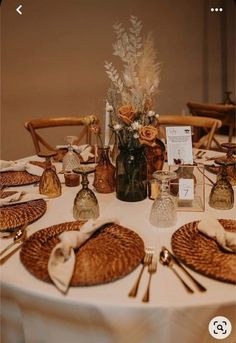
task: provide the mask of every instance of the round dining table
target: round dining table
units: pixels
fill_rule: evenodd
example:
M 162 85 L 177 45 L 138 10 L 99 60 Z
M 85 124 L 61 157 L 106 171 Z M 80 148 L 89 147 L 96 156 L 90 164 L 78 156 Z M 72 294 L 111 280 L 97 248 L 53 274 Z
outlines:
M 228 318 L 232 325 L 231 334 L 222 342 L 236 343 L 236 288 L 234 284 L 220 281 L 207 277 L 188 268 L 191 274 L 202 284 L 206 287 L 207 292 L 201 292 L 192 284 L 193 294 L 188 293 L 176 276 L 170 269 L 158 262 L 157 271 L 152 277 L 150 293 L 150 300 L 147 304 L 141 301 L 146 288 L 149 276 L 146 269 L 141 280 L 137 296 L 131 299 L 128 294 L 138 276 L 142 266 L 141 264 L 126 276 L 115 281 L 94 286 L 71 287 L 65 296 L 52 284 L 44 282 L 34 277 L 21 263 L 18 251 L 0 266 L 1 280 L 1 333 L 2 343 L 178 343 L 208 343 L 217 341 L 210 334 L 208 328 L 209 323 L 214 317 L 221 316 Z M 205 211 L 194 212 L 190 211 L 182 212 L 177 212 L 177 222 L 172 228 L 156 228 L 149 223 L 149 216 L 153 201 L 148 198 L 139 202 L 124 202 L 117 199 L 115 193 L 103 194 L 95 192 L 100 208 L 100 217 L 118 218 L 121 225 L 135 231 L 143 240 L 145 247 L 153 247 L 158 257 L 163 245 L 171 251 L 171 238 L 174 232 L 184 224 L 203 219 L 212 214 L 219 219 L 235 219 L 236 203 L 231 210 L 216 210 L 208 206 L 209 193 L 213 185 L 205 178 Z M 46 213 L 38 220 L 28 226 L 27 230 L 28 236 L 41 229 L 57 224 L 75 220 L 73 216 L 73 205 L 74 199 L 80 187 L 68 187 L 62 184 L 62 193 L 60 197 L 48 200 Z M 13 188 L 29 192 L 38 192 L 38 187 L 30 185 Z M 1 239 L 1 250 L 12 240 Z M 206 173 L 211 179 L 216 180 L 215 174 Z M 89 176 L 90 185 L 92 189 L 92 176 Z M 57 164 L 58 172 L 61 168 L 61 164 Z M 216 153 L 208 151 L 207 155 Z M 32 160 L 31 156 L 24 160 Z M 40 160 L 36 155 L 35 160 Z

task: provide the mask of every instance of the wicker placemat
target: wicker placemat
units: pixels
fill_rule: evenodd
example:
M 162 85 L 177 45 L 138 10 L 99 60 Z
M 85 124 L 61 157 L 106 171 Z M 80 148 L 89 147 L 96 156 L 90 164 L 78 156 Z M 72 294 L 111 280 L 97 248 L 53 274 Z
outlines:
M 220 247 L 214 240 L 207 237 L 198 231 L 197 227 L 198 221 L 195 221 L 187 224 L 178 229 L 172 236 L 172 248 L 174 253 L 181 261 L 194 270 L 204 275 L 214 279 L 236 284 L 236 254 L 225 252 Z M 219 222 L 223 225 L 226 230 L 236 232 L 236 221 L 232 220 L 220 219 Z
M 39 176 L 29 174 L 28 172 L 24 171 L 9 171 L 5 172 L 1 172 L 0 175 L 0 186 L 3 187 L 19 186 L 32 184 L 38 182 L 39 182 L 40 178 Z
M 2 190 L 0 190 L 0 197 L 1 199 L 5 199 L 5 198 L 17 193 L 16 191 L 4 191 L 4 189 Z
M 106 283 L 123 277 L 132 271 L 140 263 L 144 256 L 144 244 L 141 238 L 134 232 L 122 226 L 114 224 L 109 224 L 99 230 L 82 246 L 76 251 L 76 262 L 73 276 L 71 282 L 70 286 L 86 286 Z M 59 242 L 58 236 L 62 231 L 78 230 L 84 222 L 75 221 L 56 225 L 40 230 L 28 238 L 24 243 L 20 254 L 20 258 L 26 269 L 39 279 L 47 282 L 51 282 L 48 272 L 47 267 L 50 254 L 54 246 Z
M 37 199 L 24 203 L 6 206 L 0 208 L 0 231 L 11 231 L 18 227 L 23 225 L 26 223 L 31 223 L 40 218 L 46 211 L 47 206 L 45 200 L 41 199 Z

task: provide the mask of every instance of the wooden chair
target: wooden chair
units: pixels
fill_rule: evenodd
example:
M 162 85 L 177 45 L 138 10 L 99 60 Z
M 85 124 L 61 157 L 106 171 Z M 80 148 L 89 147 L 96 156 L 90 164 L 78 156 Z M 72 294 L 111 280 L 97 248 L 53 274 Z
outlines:
M 232 142 L 232 138 L 234 133 L 236 120 L 236 106 L 232 104 L 214 104 L 198 103 L 188 102 L 187 105 L 192 115 L 197 116 L 201 116 L 217 118 L 217 119 L 221 120 L 222 124 L 222 126 L 226 126 L 229 127 L 229 135 L 228 142 Z M 220 146 L 219 142 L 214 137 L 213 139 L 217 145 L 218 146 Z
M 78 135 L 78 139 L 76 144 L 80 143 L 83 138 L 85 138 L 86 143 L 91 144 L 91 132 L 88 127 L 92 124 L 99 124 L 98 118 L 94 115 L 88 115 L 86 116 L 62 117 L 55 117 L 47 118 L 35 119 L 25 122 L 25 127 L 30 133 L 32 137 L 35 148 L 37 154 L 42 151 L 42 147 L 48 150 L 55 150 L 46 140 L 39 135 L 38 130 L 55 127 L 66 126 L 77 126 L 81 127 L 80 133 Z
M 208 130 L 207 134 L 202 137 L 196 142 L 194 142 L 194 147 L 197 148 L 205 147 L 206 149 L 210 149 L 211 145 L 216 129 L 220 128 L 222 124 L 220 120 L 214 118 L 200 117 L 189 116 L 173 115 L 161 115 L 159 118 L 160 127 L 160 131 L 161 135 L 165 138 L 165 130 L 163 130 L 163 126 L 190 126 L 194 128 L 205 128 Z

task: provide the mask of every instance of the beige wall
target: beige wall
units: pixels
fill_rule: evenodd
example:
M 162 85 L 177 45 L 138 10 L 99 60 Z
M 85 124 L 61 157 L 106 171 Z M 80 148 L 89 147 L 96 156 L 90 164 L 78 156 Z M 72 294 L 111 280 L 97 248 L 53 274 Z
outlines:
M 112 44 L 114 40 L 112 26 L 115 21 L 128 22 L 129 14 L 135 14 L 143 21 L 145 34 L 151 30 L 154 36 L 159 59 L 162 63 L 160 91 L 156 107 L 158 113 L 181 113 L 186 110 L 186 102 L 190 100 L 220 102 L 226 87 L 235 93 L 235 46 L 235 5 L 233 0 L 218 1 L 204 0 L 55 0 L 21 0 L 23 15 L 18 15 L 15 10 L 20 1 L 2 0 L 2 79 L 1 150 L 3 159 L 16 159 L 34 153 L 31 137 L 22 125 L 28 119 L 40 117 L 96 113 L 102 116 L 102 105 L 109 83 L 104 71 L 104 60 L 117 60 L 112 57 Z M 62 144 L 64 135 L 71 134 L 74 130 L 64 130 L 57 134 L 48 134 L 54 144 Z M 223 14 L 210 13 L 210 6 L 221 5 L 227 18 L 227 25 L 221 25 Z M 222 53 L 223 44 L 221 40 L 222 26 L 228 48 Z

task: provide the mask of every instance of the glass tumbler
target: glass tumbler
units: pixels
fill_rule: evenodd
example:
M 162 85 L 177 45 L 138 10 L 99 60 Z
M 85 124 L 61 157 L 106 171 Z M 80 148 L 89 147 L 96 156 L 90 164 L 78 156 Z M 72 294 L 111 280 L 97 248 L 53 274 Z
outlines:
M 170 227 L 175 225 L 177 217 L 176 210 L 177 206 L 177 202 L 175 197 L 170 194 L 169 181 L 176 178 L 176 173 L 167 171 L 157 171 L 153 173 L 153 177 L 161 182 L 161 194 L 155 199 L 151 209 L 150 216 L 150 222 L 153 226 L 163 228 Z

